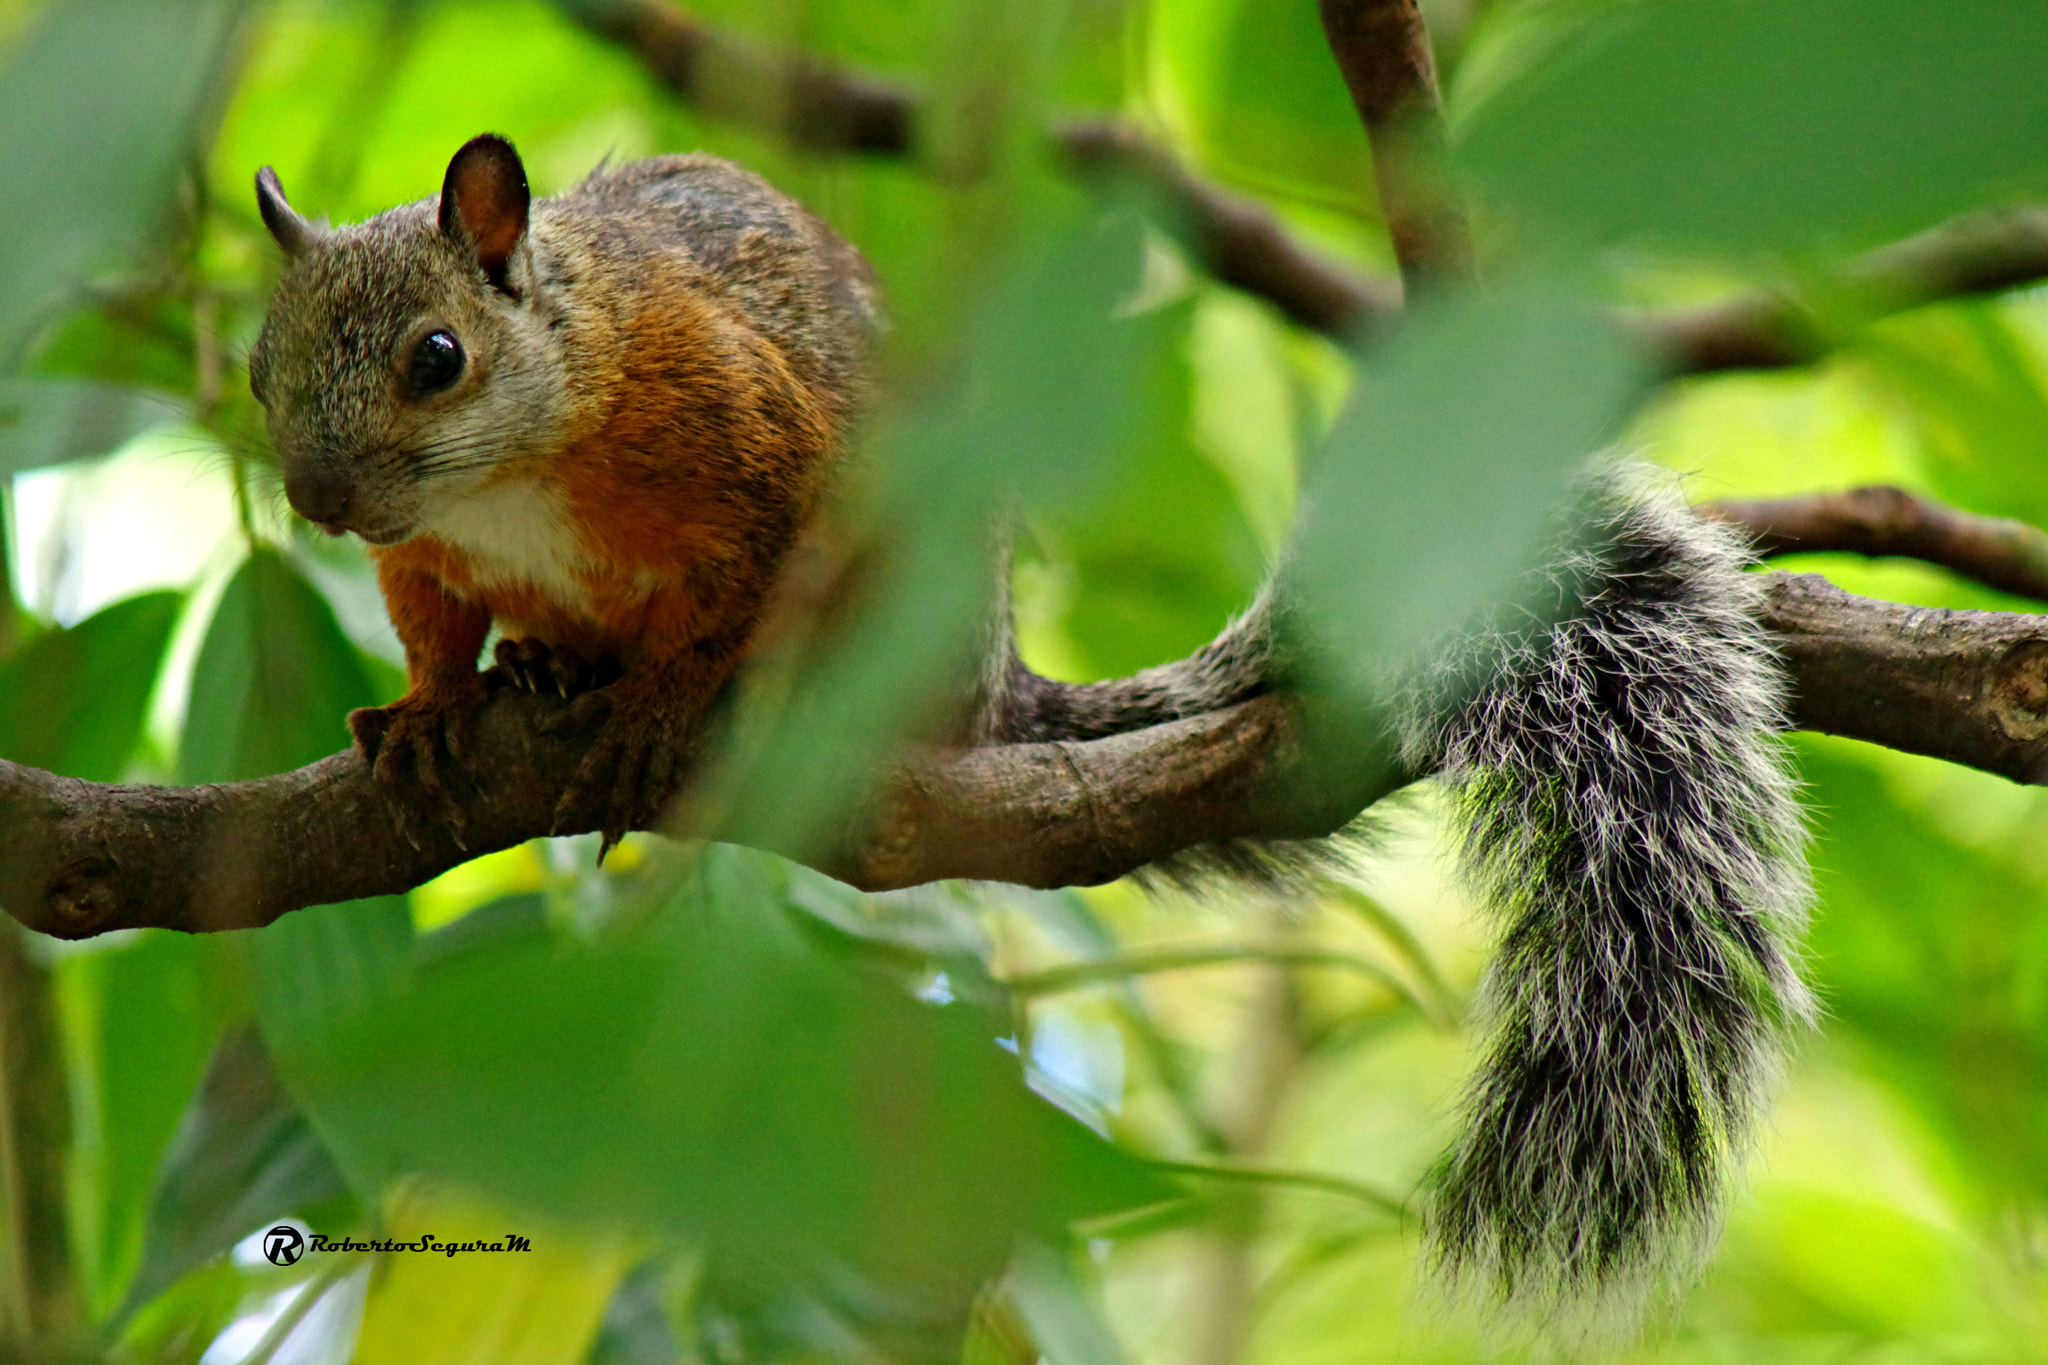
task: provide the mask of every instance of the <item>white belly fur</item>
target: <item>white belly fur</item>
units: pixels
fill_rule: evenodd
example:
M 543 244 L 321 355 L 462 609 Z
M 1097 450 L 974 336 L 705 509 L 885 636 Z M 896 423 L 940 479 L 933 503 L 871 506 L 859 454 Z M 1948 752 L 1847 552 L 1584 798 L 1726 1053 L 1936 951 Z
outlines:
M 527 479 L 501 481 L 454 499 L 436 513 L 429 532 L 464 552 L 478 587 L 531 585 L 559 604 L 587 611 L 588 595 L 584 574 L 590 566 L 558 494 Z

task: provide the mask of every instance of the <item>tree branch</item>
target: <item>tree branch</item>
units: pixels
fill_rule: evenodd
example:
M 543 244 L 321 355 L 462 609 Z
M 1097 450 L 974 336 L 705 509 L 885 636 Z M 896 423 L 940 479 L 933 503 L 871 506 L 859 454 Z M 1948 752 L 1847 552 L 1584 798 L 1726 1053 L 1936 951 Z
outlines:
M 1701 516 L 1739 526 L 1764 559 L 1791 553 L 1841 551 L 1873 557 L 1909 557 L 1935 564 L 1994 589 L 2048 602 L 2048 533 L 2020 521 L 1971 514 L 1890 486 L 1867 486 L 1840 492 L 1766 501 L 1709 503 L 1694 508 Z
M 1940 300 L 1989 294 L 2048 279 L 2048 207 L 1973 212 L 1854 259 L 1840 269 L 1824 288 L 1846 318 L 1861 323 Z M 1809 363 L 1830 349 L 1842 325 L 1829 326 L 1798 295 L 1758 290 L 1698 308 L 1634 313 L 1624 319 L 1663 356 L 1673 374 L 1702 374 L 1736 370 L 1788 368 Z
M 1228 192 L 1196 176 L 1170 154 L 1131 127 L 1109 120 L 1077 120 L 1061 126 L 1055 135 L 1074 167 L 1091 178 L 1124 175 L 1136 180 L 1154 197 L 1191 258 L 1218 281 L 1270 302 L 1297 325 L 1344 339 L 1367 332 L 1402 311 L 1402 287 L 1397 281 L 1367 276 L 1310 252 L 1292 239 L 1270 210 L 1256 199 Z
M 922 101 L 910 90 L 806 55 L 779 54 L 713 28 L 667 0 L 557 0 L 564 11 L 588 30 L 633 54 L 672 94 L 712 116 L 770 132 L 812 151 L 914 156 Z M 1177 218 L 1189 256 L 1218 280 L 1265 299 L 1302 326 L 1345 340 L 1399 311 L 1402 285 L 1362 275 L 1296 243 L 1261 202 L 1204 181 L 1134 129 L 1100 119 L 1068 122 L 1051 133 L 1078 170 L 1094 175 L 1111 168 L 1140 177 Z M 1321 0 L 1326 30 L 1374 142 L 1375 168 L 1398 257 L 1409 280 L 1469 271 L 1468 235 L 1453 202 L 1416 169 L 1432 163 L 1442 136 L 1432 59 L 1414 0 Z M 1942 299 L 1992 293 L 2048 278 L 2048 208 L 1971 213 L 1845 265 L 1828 287 L 1863 321 Z M 1829 329 L 1797 295 L 1757 290 L 1701 307 L 1625 312 L 1621 321 L 1661 355 L 1673 376 L 1809 364 L 1830 347 Z
M 1774 574 L 1765 618 L 1795 687 L 1794 727 L 1842 735 L 1991 772 L 2021 783 L 2048 786 L 2048 616 L 1919 608 L 1853 597 L 1816 575 Z
M 508 690 L 495 695 L 479 722 L 478 751 L 494 756 L 465 803 L 465 848 L 439 822 L 413 818 L 418 846 L 401 833 L 402 801 L 349 752 L 261 781 L 189 788 L 96 785 L 0 762 L 0 904 L 29 927 L 70 939 L 141 925 L 207 931 L 263 925 L 296 907 L 406 890 L 471 857 L 550 832 L 555 802 L 595 733 L 553 732 L 560 705 Z M 1388 762 L 1385 733 L 1338 733 L 1288 696 L 1269 695 L 1209 714 L 1091 742 L 1016 745 L 921 755 L 902 767 L 839 849 L 778 849 L 868 890 L 890 889 L 946 878 L 992 879 L 1045 887 L 1102 882 L 1197 844 L 1226 839 L 1293 839 L 1329 834 L 1410 777 Z M 1936 611 L 1853 598 L 1814 576 L 1778 575 L 1771 581 L 1766 623 L 1777 637 L 1794 684 L 1796 725 L 1946 759 L 2030 783 L 2048 783 L 2048 616 Z
M 918 101 L 909 91 L 802 54 L 772 51 L 709 26 L 667 0 L 559 0 L 560 8 L 591 32 L 628 50 L 674 95 L 713 117 L 727 119 L 784 137 L 794 145 L 818 152 L 858 152 L 902 157 L 914 151 Z
M 809 150 L 907 157 L 917 153 L 922 100 L 906 89 L 805 56 L 773 53 L 713 28 L 666 0 L 558 0 L 564 10 L 590 31 L 630 52 L 677 98 L 709 115 L 775 134 Z M 1078 172 L 1091 178 L 1128 177 L 1141 181 L 1179 227 L 1191 258 L 1220 281 L 1267 300 L 1298 324 L 1326 334 L 1348 335 L 1400 310 L 1401 287 L 1391 280 L 1375 280 L 1308 251 L 1292 240 L 1264 204 L 1201 180 L 1137 130 L 1108 119 L 1079 119 L 1056 126 L 1051 136 Z
M 1429 37 L 1416 0 L 1319 0 L 1319 13 L 1328 42 L 1368 133 L 1379 196 L 1406 288 L 1411 294 L 1437 281 L 1469 279 L 1473 272 L 1469 229 L 1461 205 L 1442 180 L 1441 169 L 1448 142 Z

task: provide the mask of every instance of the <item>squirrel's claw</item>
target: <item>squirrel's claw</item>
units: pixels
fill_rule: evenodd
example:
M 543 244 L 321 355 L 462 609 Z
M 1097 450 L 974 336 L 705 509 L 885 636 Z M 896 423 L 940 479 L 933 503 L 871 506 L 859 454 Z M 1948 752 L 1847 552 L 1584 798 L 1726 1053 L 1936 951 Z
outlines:
M 420 842 L 411 826 L 444 825 L 458 847 L 468 851 L 464 835 L 469 815 L 460 797 L 472 722 L 487 690 L 479 677 L 475 687 L 444 696 L 421 696 L 415 693 L 382 708 L 362 708 L 350 713 L 348 723 L 359 751 L 370 764 L 376 780 L 399 797 L 400 830 L 417 849 Z
M 499 641 L 494 650 L 494 665 L 490 672 L 520 690 L 532 695 L 572 697 L 580 690 L 581 659 L 570 649 L 556 650 L 539 640 L 506 638 Z
M 685 739 L 662 707 L 599 691 L 578 698 L 569 710 L 577 723 L 588 723 L 594 711 L 606 714 L 603 728 L 556 807 L 555 829 L 595 814 L 601 834 L 600 862 L 629 830 L 646 828 L 655 822 L 675 790 L 681 773 L 681 749 Z
M 573 700 L 617 679 L 617 667 L 607 668 L 587 662 L 581 654 L 569 646 L 553 646 L 536 639 L 502 639 L 494 649 L 494 667 L 488 671 L 494 681 L 510 684 L 530 694 Z

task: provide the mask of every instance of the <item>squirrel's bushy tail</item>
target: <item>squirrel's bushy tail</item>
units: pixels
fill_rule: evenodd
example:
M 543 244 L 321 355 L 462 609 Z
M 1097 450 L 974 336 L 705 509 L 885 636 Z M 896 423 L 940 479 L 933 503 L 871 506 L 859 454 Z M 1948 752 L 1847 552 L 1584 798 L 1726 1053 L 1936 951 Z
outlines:
M 1586 545 L 1562 569 L 1580 606 L 1533 642 L 1485 641 L 1491 682 L 1455 705 L 1419 706 L 1409 756 L 1447 781 L 1465 818 L 1464 863 L 1501 921 L 1501 942 L 1481 997 L 1489 1041 L 1465 1101 L 1465 1132 L 1437 1168 L 1426 1227 L 1432 1256 L 1457 1288 L 1561 1327 L 1628 1326 L 1659 1285 L 1682 1287 L 1711 1243 L 1721 1188 L 1777 1068 L 1785 1032 L 1813 1012 L 1790 948 L 1808 899 L 1800 814 L 1775 734 L 1783 724 L 1783 683 L 1757 619 L 1758 588 L 1732 535 L 1697 519 L 1672 497 L 1621 481 L 1595 496 Z
M 1626 469 L 1600 474 L 1581 506 L 1576 547 L 1549 569 L 1563 610 L 1541 629 L 1467 633 L 1408 696 L 1404 764 L 1444 780 L 1465 817 L 1464 862 L 1501 922 L 1501 943 L 1480 1001 L 1488 1040 L 1465 1102 L 1466 1130 L 1436 1169 L 1426 1223 L 1432 1257 L 1457 1288 L 1566 1335 L 1603 1325 L 1624 1334 L 1657 1286 L 1683 1287 L 1711 1242 L 1721 1191 L 1779 1063 L 1785 1034 L 1814 1010 L 1792 959 L 1808 896 L 1801 817 L 1776 736 L 1784 721 L 1784 684 L 1759 621 L 1761 587 L 1732 533 L 1698 519 L 1671 490 Z M 1270 583 L 1255 607 L 1198 654 L 1126 679 L 1078 686 L 1041 679 L 1018 661 L 1001 615 L 984 690 L 984 741 L 1087 740 L 1226 706 L 1289 680 L 1285 594 Z M 1329 861 L 1328 843 L 1243 843 L 1194 847 L 1146 870 L 1169 879 L 1218 873 L 1273 881 Z

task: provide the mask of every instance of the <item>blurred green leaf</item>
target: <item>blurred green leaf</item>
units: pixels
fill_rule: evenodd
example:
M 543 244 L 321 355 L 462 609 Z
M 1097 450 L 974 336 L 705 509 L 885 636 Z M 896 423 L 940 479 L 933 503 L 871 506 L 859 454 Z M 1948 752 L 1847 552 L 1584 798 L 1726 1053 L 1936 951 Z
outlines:
M 1645 373 L 1600 315 L 1547 284 L 1527 284 L 1491 294 L 1461 298 L 1418 316 L 1361 380 L 1307 481 L 1294 569 L 1319 642 L 1345 679 L 1368 680 L 1474 616 L 1476 609 L 1508 599 L 1556 530 L 1568 476 L 1613 436 Z
M 1662 0 L 1611 5 L 1479 108 L 1466 126 L 1460 160 L 1487 194 L 1586 240 L 1649 237 L 1719 249 L 1842 248 L 1900 235 L 1992 198 L 2048 190 L 2048 17 L 2037 0 L 1988 0 L 1933 7 L 1920 0 Z
M 1873 1047 L 1880 1061 L 1874 1070 L 1948 1136 L 1981 1214 L 1997 1218 L 2014 1205 L 2048 1205 L 2048 913 L 2048 886 L 2039 875 L 1959 844 L 1926 815 L 1901 808 L 1900 789 L 1882 781 L 1878 765 L 1858 760 L 1846 744 L 1803 744 L 1803 766 L 1819 819 L 1813 860 L 1825 913 L 1816 922 L 1811 950 L 1825 986 L 1831 1023 Z M 1976 790 L 1997 780 L 1958 773 L 1953 793 L 1936 800 L 1974 828 L 1984 827 L 1991 809 Z M 2013 833 L 2036 842 L 2048 826 L 2048 812 L 2037 803 Z
M 0 66 L 0 129 L 37 131 L 35 137 L 10 137 L 7 171 L 0 184 L 0 317 L 0 370 L 12 367 L 35 330 L 92 271 L 138 248 L 166 214 L 177 173 L 247 6 L 239 0 L 55 0 Z
M 141 733 L 161 662 L 184 600 L 179 592 L 154 592 L 117 602 L 73 627 L 46 631 L 0 668 L 0 758 L 87 780 L 109 782 L 119 779 Z
M 1089 499 L 1083 514 L 1062 516 L 1047 546 L 1072 566 L 1076 581 L 1065 624 L 1092 677 L 1123 676 L 1191 653 L 1219 633 L 1231 615 L 1249 604 L 1265 568 L 1263 555 L 1228 480 L 1193 444 L 1193 377 L 1186 343 L 1194 305 L 1185 303 L 1160 312 L 1140 372 L 1131 376 L 1137 413 L 1110 494 Z
M 682 1348 L 667 1305 L 664 1259 L 648 1258 L 626 1275 L 612 1295 L 587 1365 L 683 1365 Z
M 181 406 L 165 394 L 90 379 L 0 379 L 0 476 L 110 453 L 135 435 L 183 417 Z
M 534 0 L 495 0 L 491 3 L 430 3 L 425 0 L 361 0 L 350 4 L 279 5 L 270 18 L 265 61 L 250 71 L 214 162 L 215 194 L 253 214 L 252 178 L 259 165 L 274 164 L 296 207 L 340 222 L 355 221 L 437 190 L 450 158 L 463 141 L 488 127 L 518 144 L 539 195 L 564 192 L 608 154 L 630 157 L 681 147 L 656 148 L 650 123 L 665 100 L 629 52 L 580 31 L 555 5 Z
M 818 957 L 785 927 L 775 862 L 760 855 L 715 848 L 643 940 L 595 945 L 564 936 L 498 941 L 391 978 L 386 991 L 277 1054 L 282 1069 L 349 1170 L 420 1170 L 461 1181 L 510 1206 L 567 1219 L 608 1221 L 810 1265 L 820 1256 L 844 1258 L 877 1274 L 945 1284 L 994 1272 L 1019 1233 L 1161 1197 L 1159 1179 L 1026 1091 L 1017 1066 L 967 1011 L 923 1005 L 901 990 Z
M 1021 1249 L 1008 1283 L 1019 1312 L 1050 1365 L 1117 1365 L 1124 1358 L 1098 1306 L 1079 1282 L 1073 1267 L 1060 1253 L 1044 1243 L 1032 1243 Z
M 1903 412 L 1918 438 L 1926 475 L 1934 493 L 1974 512 L 2014 517 L 2037 526 L 2048 526 L 2048 485 L 2041 473 L 2048 465 L 2048 360 L 2041 342 L 2023 326 L 2010 303 L 1970 301 L 1918 312 L 1880 324 L 1860 339 L 1852 354 Z
M 315 1133 L 285 1092 L 255 1029 L 245 1026 L 225 1034 L 216 1045 L 202 1082 L 157 1173 L 140 1263 L 115 1322 L 124 1320 L 195 1268 L 225 1254 L 237 1241 L 275 1220 L 332 1199 L 344 1191 L 343 1180 Z
M 249 1282 L 239 1268 L 223 1258 L 194 1271 L 137 1312 L 119 1334 L 118 1358 L 150 1362 L 155 1365 L 198 1365 L 204 1351 L 238 1315 L 244 1304 Z
M 163 931 L 146 931 L 135 944 L 66 959 L 57 967 L 72 1066 L 74 1128 L 71 1197 L 75 1248 L 93 1316 L 105 1316 L 120 1300 L 142 1256 L 152 1179 L 198 1084 L 215 1037 L 235 997 L 222 989 L 221 945 L 205 939 Z
M 581 1365 L 596 1337 L 606 1306 L 632 1258 L 625 1236 L 615 1231 L 594 1237 L 534 1224 L 449 1191 L 412 1183 L 395 1195 L 384 1221 L 392 1237 L 411 1240 L 431 1232 L 440 1243 L 496 1242 L 515 1232 L 531 1242 L 529 1251 L 443 1256 L 415 1254 L 388 1257 L 372 1283 L 352 1361 L 356 1365 Z
M 198 654 L 180 758 L 180 778 L 188 782 L 242 780 L 296 768 L 326 756 L 346 742 L 346 711 L 376 702 L 363 656 L 341 631 L 329 604 L 274 548 L 255 548 L 225 587 Z M 408 961 L 414 931 L 406 897 L 389 896 L 298 910 L 253 936 L 258 1020 L 271 1054 L 281 1057 L 325 1028 L 329 1020 L 384 992 Z M 390 1171 L 385 1168 L 351 1168 L 343 1165 L 361 1199 L 373 1206 Z
M 1255 0 L 1205 0 L 1201 3 L 1151 5 L 1153 82 L 1163 108 L 1184 123 L 1209 159 L 1234 180 L 1251 182 L 1298 199 L 1333 204 L 1371 218 L 1378 210 L 1368 139 L 1311 4 L 1278 5 Z
M 346 713 L 378 702 L 360 652 L 341 630 L 327 601 L 274 548 L 258 547 L 225 587 L 197 656 L 178 767 L 179 780 L 186 784 L 240 780 L 292 770 L 331 754 L 347 744 Z
M 747 757 L 723 836 L 741 843 L 788 848 L 823 839 L 846 802 L 873 779 L 878 760 L 905 732 L 932 723 L 935 700 L 955 694 L 972 666 L 990 600 L 993 537 L 1003 515 L 1013 510 L 1069 509 L 1098 489 L 1132 430 L 1133 387 L 1163 326 L 1154 315 L 1118 319 L 1116 309 L 1139 284 L 1140 225 L 1122 214 L 1041 235 L 1002 273 L 989 307 L 978 313 L 954 382 L 879 434 L 887 450 L 878 502 L 888 558 L 886 574 L 843 641 L 807 666 L 791 707 Z
M 277 1059 L 287 1089 L 310 1118 L 317 1133 L 341 1168 L 358 1200 L 375 1208 L 386 1183 L 405 1168 L 369 1156 L 325 1125 L 326 1110 L 305 1091 L 290 1061 L 325 1038 L 337 1019 L 349 1019 L 392 994 L 409 970 L 414 934 L 409 904 L 404 896 L 389 896 L 300 909 L 260 931 L 256 937 L 257 1017 L 268 1052 Z

